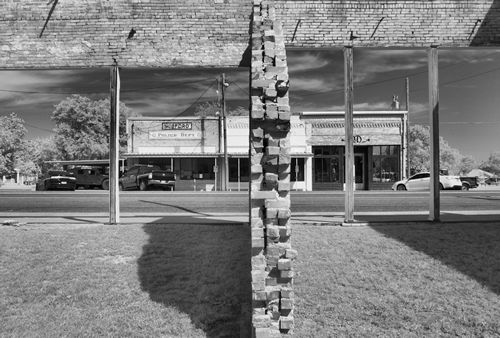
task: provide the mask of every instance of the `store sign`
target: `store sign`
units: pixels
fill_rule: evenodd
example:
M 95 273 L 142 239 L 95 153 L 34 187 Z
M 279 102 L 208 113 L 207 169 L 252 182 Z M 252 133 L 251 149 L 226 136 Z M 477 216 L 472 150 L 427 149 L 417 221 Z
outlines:
M 370 142 L 370 139 L 368 138 L 364 138 L 360 135 L 353 135 L 353 143 L 356 144 L 361 144 L 365 143 Z M 341 141 L 343 142 L 346 140 L 343 138 L 341 138 Z
M 202 136 L 201 132 L 197 131 L 175 131 L 163 130 L 161 131 L 150 131 L 149 134 L 149 139 L 161 140 L 166 139 L 178 139 L 191 140 L 196 139 L 198 140 L 202 138 Z
M 363 138 L 361 135 L 354 135 L 353 138 L 354 143 L 356 144 L 360 144 L 365 143 L 370 141 L 370 139 Z
M 162 125 L 162 130 L 192 130 L 192 122 L 163 122 Z

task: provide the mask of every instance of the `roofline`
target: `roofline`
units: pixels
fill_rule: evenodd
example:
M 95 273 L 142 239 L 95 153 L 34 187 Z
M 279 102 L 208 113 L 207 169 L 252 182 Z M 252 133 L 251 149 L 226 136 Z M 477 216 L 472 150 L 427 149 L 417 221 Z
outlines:
M 128 117 L 127 120 L 132 120 L 130 121 L 136 120 L 145 121 L 143 120 L 150 121 L 161 121 L 166 120 L 164 121 L 175 120 L 198 120 L 202 119 L 211 120 L 217 120 L 220 118 L 216 116 L 198 117 L 200 116 L 179 117 L 181 116 L 163 117 L 151 117 L 139 116 L 135 116 L 133 117 Z
M 406 110 L 388 110 L 386 111 L 353 111 L 354 116 L 355 115 L 375 115 L 373 114 L 380 115 L 401 115 L 406 114 L 409 112 Z M 300 116 L 328 116 L 341 115 L 345 115 L 345 111 L 305 111 L 300 113 Z

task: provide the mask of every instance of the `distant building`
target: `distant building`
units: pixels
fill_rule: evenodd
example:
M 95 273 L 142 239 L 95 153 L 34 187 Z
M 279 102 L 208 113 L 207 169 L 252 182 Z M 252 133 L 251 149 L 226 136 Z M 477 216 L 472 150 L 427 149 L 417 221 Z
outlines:
M 155 164 L 165 169 L 174 171 L 178 178 L 175 190 L 220 190 L 222 173 L 224 169 L 224 155 L 221 118 L 217 117 L 190 117 L 158 118 L 134 117 L 127 120 L 128 142 L 128 151 L 125 155 L 129 166 L 136 164 Z M 292 116 L 290 144 L 292 190 L 342 190 L 345 176 L 344 146 L 344 112 L 305 112 L 299 115 Z M 370 111 L 354 112 L 354 130 L 355 174 L 356 190 L 390 189 L 393 182 L 401 179 L 406 170 L 407 111 Z M 249 172 L 249 118 L 244 116 L 227 117 L 228 190 L 248 190 Z

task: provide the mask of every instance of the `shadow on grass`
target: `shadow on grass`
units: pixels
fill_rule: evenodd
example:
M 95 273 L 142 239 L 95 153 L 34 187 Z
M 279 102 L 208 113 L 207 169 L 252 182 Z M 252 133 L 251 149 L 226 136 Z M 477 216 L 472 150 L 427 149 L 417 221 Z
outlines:
M 151 300 L 169 307 L 175 307 L 180 311 L 189 315 L 194 326 L 202 330 L 209 337 L 249 337 L 251 320 L 250 234 L 248 225 L 242 223 L 228 222 L 222 220 L 216 224 L 200 224 L 200 220 L 193 218 L 192 223 L 184 220 L 183 224 L 168 224 L 166 218 L 163 223 L 146 224 L 143 229 L 149 236 L 149 241 L 143 248 L 142 254 L 138 261 L 138 272 L 143 290 L 149 293 Z
M 496 222 L 480 223 L 438 224 L 394 226 L 373 226 L 373 229 L 386 236 L 397 240 L 416 250 L 421 252 L 472 278 L 495 293 L 500 295 L 500 270 L 499 266 L 500 258 L 500 224 Z

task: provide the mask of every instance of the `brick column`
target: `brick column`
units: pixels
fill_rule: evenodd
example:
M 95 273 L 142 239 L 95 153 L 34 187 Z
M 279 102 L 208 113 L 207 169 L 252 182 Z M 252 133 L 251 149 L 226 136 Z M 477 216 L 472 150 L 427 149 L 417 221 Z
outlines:
M 288 72 L 284 40 L 281 24 L 276 20 L 274 7 L 272 1 L 254 0 L 252 30 L 252 56 L 250 85 L 251 89 L 250 138 L 251 169 L 250 194 L 250 222 L 252 229 L 252 282 L 253 310 L 252 321 L 254 337 L 279 337 L 291 335 L 293 327 L 293 261 L 298 253 L 292 249 L 290 239 L 291 233 L 290 212 L 290 118 L 291 114 L 288 98 Z

